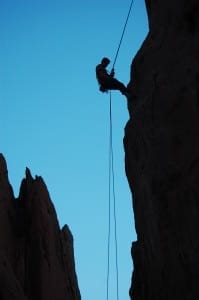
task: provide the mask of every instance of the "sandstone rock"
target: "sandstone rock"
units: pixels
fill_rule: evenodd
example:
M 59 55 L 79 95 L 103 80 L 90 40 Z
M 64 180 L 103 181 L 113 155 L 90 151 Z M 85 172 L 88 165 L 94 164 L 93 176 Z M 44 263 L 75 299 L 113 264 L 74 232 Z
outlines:
M 73 245 L 72 236 L 68 227 L 62 230 L 60 230 L 55 210 L 50 198 L 47 188 L 42 178 L 37 176 L 34 180 L 29 169 L 26 169 L 26 177 L 22 182 L 18 199 L 14 198 L 13 192 L 8 180 L 7 169 L 5 160 L 1 154 L 0 159 L 0 259 L 0 299 L 5 300 L 13 299 L 26 300 L 80 300 L 80 295 L 75 270 L 75 266 L 73 254 Z M 66 240 L 68 252 L 66 251 Z
M 132 247 L 132 253 L 134 264 L 134 270 L 130 294 L 132 300 L 199 300 L 199 237 L 198 233 L 199 223 L 199 54 L 199 1 L 172 0 L 164 1 L 146 0 L 149 22 L 149 33 L 133 61 L 129 86 L 131 97 L 128 105 L 130 116 L 126 129 L 124 142 L 126 155 L 126 172 L 133 195 L 133 203 L 137 240 Z

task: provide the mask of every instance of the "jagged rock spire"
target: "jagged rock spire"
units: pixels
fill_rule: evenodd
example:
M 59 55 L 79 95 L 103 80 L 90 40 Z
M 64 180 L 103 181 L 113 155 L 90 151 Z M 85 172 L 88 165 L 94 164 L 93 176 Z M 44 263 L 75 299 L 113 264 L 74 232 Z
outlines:
M 42 300 L 80 300 L 80 295 L 75 268 L 73 249 L 73 240 L 71 232 L 67 226 L 60 230 L 55 209 L 50 197 L 46 186 L 42 178 L 37 176 L 33 180 L 30 170 L 26 167 L 26 177 L 22 182 L 18 199 L 14 198 L 11 187 L 8 181 L 8 175 L 6 162 L 2 154 L 0 156 L 0 255 L 0 299 L 11 300 L 33 300 L 37 299 Z
M 2 153 L 0 153 L 0 177 L 1 181 L 3 179 L 7 179 L 8 177 L 7 165 L 4 157 Z

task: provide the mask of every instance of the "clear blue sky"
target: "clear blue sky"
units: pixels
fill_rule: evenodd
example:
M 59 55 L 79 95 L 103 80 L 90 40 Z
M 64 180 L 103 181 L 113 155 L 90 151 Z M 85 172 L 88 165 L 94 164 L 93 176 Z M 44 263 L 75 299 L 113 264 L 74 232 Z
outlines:
M 83 1 L 55 0 L 0 0 L 0 146 L 8 164 L 10 181 L 17 197 L 21 180 L 24 176 L 25 166 L 30 167 L 33 176 L 40 175 L 44 178 L 57 212 L 60 225 L 68 224 L 74 236 L 76 267 L 82 299 L 87 300 L 105 300 L 106 292 L 108 188 L 108 136 L 109 132 L 108 121 L 108 96 L 99 92 L 95 76 L 95 67 L 103 56 L 114 57 L 129 7 L 131 1 L 107 0 L 95 1 L 87 0 Z M 128 116 L 126 101 L 118 92 L 113 92 L 113 142 L 115 161 L 115 180 L 118 223 L 119 293 L 121 300 L 129 299 L 128 292 L 130 285 L 132 266 L 130 251 L 132 241 L 136 239 L 134 228 L 131 197 L 124 169 L 123 135 Z M 116 66 L 116 77 L 127 84 L 129 80 L 131 62 L 147 33 L 148 29 L 144 0 L 135 0 L 131 15 Z M 116 300 L 115 275 L 113 264 L 113 248 L 111 245 L 111 287 L 110 300 Z

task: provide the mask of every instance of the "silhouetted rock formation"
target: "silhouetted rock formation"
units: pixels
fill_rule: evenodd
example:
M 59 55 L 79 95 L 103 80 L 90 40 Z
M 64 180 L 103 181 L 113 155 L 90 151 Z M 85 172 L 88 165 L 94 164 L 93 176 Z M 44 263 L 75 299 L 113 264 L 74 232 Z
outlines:
M 0 154 L 0 300 L 80 300 L 80 295 L 75 271 L 75 267 L 73 251 L 73 239 L 69 229 L 66 225 L 60 230 L 55 210 L 48 193 L 45 183 L 41 177 L 32 178 L 30 171 L 26 168 L 26 177 L 22 182 L 20 190 L 19 198 L 15 199 L 11 185 L 9 184 L 7 168 L 5 160 Z
M 137 234 L 137 240 L 132 247 L 132 253 L 134 264 L 134 270 L 130 292 L 132 300 L 199 300 L 199 294 L 199 155 L 199 0 L 170 0 L 166 1 L 158 0 L 146 0 L 150 30 L 148 35 L 132 64 L 131 79 L 129 86 L 131 90 L 131 98 L 129 104 L 130 119 L 126 127 L 126 132 L 124 141 L 126 156 L 126 172 L 133 195 L 133 205 L 135 216 L 135 223 Z

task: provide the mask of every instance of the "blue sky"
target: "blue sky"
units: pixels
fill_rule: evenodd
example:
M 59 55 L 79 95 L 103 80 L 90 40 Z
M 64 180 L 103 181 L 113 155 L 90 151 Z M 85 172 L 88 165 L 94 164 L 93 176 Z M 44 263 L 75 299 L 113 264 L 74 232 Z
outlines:
M 17 197 L 21 180 L 24 176 L 25 166 L 30 167 L 33 176 L 40 175 L 44 178 L 56 209 L 60 225 L 68 224 L 74 235 L 76 267 L 82 299 L 89 300 L 100 300 L 105 298 L 106 294 L 108 188 L 109 97 L 99 92 L 95 76 L 95 67 L 104 55 L 113 60 L 115 55 L 129 7 L 131 1 L 107 0 L 96 1 L 40 0 L 0 0 L 0 114 L 1 124 L 0 128 L 1 146 L 0 150 L 7 160 L 10 181 Z M 132 262 L 130 254 L 131 242 L 136 239 L 134 227 L 131 197 L 124 169 L 123 135 L 128 116 L 126 100 L 119 92 L 113 92 L 113 141 L 115 164 L 115 177 L 118 237 L 119 293 L 120 299 L 129 299 L 128 292 L 130 285 L 132 269 Z M 130 66 L 132 59 L 141 45 L 148 31 L 148 26 L 144 0 L 135 0 L 124 39 L 115 68 L 117 78 L 127 84 L 130 76 Z M 116 296 L 113 246 L 111 242 L 111 274 L 110 300 L 114 300 Z

